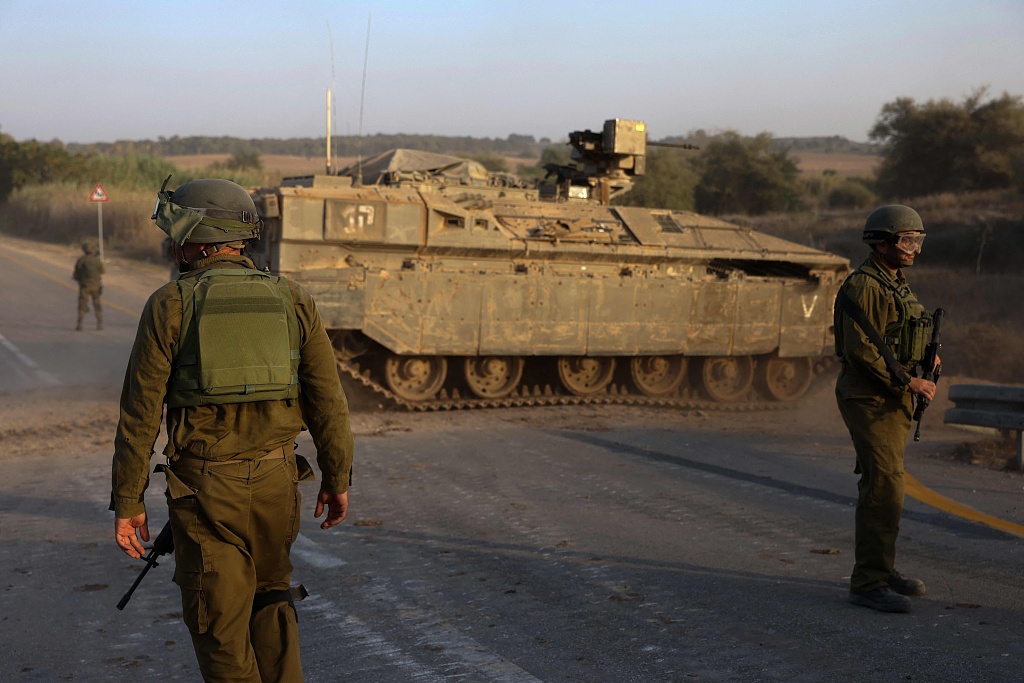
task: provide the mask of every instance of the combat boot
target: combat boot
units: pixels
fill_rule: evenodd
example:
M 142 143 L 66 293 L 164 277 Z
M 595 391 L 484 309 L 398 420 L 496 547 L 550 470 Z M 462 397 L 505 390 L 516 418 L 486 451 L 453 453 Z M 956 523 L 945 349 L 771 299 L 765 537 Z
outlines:
M 903 596 L 922 596 L 926 595 L 926 587 L 924 582 L 918 579 L 905 577 L 894 569 L 887 579 L 887 585 L 895 592 Z
M 848 601 L 853 604 L 868 607 L 879 611 L 900 613 L 911 611 L 911 601 L 906 597 L 895 592 L 886 585 L 863 593 L 850 592 Z

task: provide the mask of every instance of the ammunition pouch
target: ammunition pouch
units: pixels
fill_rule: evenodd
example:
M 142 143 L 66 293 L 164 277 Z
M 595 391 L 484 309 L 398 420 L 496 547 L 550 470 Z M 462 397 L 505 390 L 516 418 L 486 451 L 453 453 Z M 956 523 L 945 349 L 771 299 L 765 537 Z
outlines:
M 878 282 L 893 295 L 893 301 L 897 310 L 897 320 L 885 328 L 882 337 L 886 346 L 901 365 L 911 368 L 919 363 L 924 359 L 926 347 L 930 340 L 933 324 L 932 314 L 926 310 L 906 284 L 895 287 L 877 274 L 868 270 L 857 270 L 853 275 L 861 274 L 870 277 Z M 842 357 L 841 336 L 837 331 L 841 329 L 840 308 L 837 306 L 835 325 L 837 332 L 835 339 L 835 349 L 837 356 Z

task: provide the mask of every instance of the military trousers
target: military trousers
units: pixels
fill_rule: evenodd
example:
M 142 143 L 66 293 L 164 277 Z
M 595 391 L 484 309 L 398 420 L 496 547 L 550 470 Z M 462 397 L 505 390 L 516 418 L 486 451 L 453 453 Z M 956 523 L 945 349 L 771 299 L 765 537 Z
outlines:
M 912 401 L 909 392 L 900 395 L 869 393 L 858 390 L 857 382 L 845 382 L 841 374 L 836 390 L 839 410 L 852 438 L 856 454 L 855 472 L 860 475 L 855 516 L 855 564 L 850 581 L 850 591 L 863 593 L 885 585 L 894 568 L 897 538 L 904 501 L 904 451 L 912 420 Z
M 89 300 L 91 299 L 98 327 L 102 327 L 102 320 L 103 316 L 101 303 L 102 285 L 80 284 L 78 298 L 78 319 L 77 327 L 81 328 L 82 323 L 85 316 L 89 311 Z
M 291 576 L 290 548 L 299 531 L 300 496 L 295 458 L 289 446 L 286 457 L 185 466 L 177 462 L 162 468 L 167 477 L 167 499 L 175 549 L 174 580 L 181 589 L 183 618 L 189 630 L 203 679 L 208 683 L 299 683 L 303 680 L 299 654 L 297 619 L 293 603 L 279 600 L 253 610 L 256 594 L 288 590 Z

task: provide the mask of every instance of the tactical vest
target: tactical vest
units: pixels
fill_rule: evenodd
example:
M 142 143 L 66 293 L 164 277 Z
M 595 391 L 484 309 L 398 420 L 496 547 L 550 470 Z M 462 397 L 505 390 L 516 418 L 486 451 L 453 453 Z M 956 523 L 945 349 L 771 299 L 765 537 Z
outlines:
M 73 279 L 82 284 L 99 284 L 101 281 L 103 269 L 102 263 L 98 256 L 90 254 L 82 257 L 77 261 L 74 270 Z
M 182 300 L 182 320 L 180 337 L 172 352 L 172 371 L 166 399 L 168 407 L 183 407 L 207 404 L 227 404 L 269 400 L 296 399 L 298 394 L 299 330 L 295 308 L 287 281 L 247 267 L 205 270 L 194 277 L 183 277 L 177 281 Z
M 891 292 L 897 312 L 897 320 L 887 326 L 885 330 L 878 330 L 894 357 L 903 365 L 912 366 L 923 360 L 926 347 L 930 340 L 932 324 L 932 315 L 918 302 L 916 297 L 907 284 L 895 285 L 884 278 L 872 268 L 857 270 L 846 279 L 859 275 L 870 277 L 880 283 L 887 291 Z M 842 314 L 840 307 L 836 306 L 834 315 L 835 351 L 838 357 L 843 357 L 842 340 Z

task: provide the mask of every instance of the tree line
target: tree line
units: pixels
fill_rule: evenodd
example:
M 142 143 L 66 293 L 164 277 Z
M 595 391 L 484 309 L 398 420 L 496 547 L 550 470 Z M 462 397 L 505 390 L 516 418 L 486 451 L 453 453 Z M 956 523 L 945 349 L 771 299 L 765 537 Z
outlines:
M 983 88 L 960 100 L 940 99 L 919 103 L 906 97 L 884 104 L 870 133 L 870 147 L 838 137 L 778 140 L 767 133 L 748 137 L 732 131 L 712 135 L 700 129 L 682 137 L 665 138 L 665 142 L 686 142 L 700 147 L 699 153 L 649 147 L 646 174 L 638 178 L 634 190 L 618 201 L 623 204 L 722 214 L 789 212 L 815 207 L 863 208 L 880 200 L 906 199 L 937 193 L 1024 187 L 1024 103 L 1019 95 L 990 96 Z M 21 186 L 54 182 L 85 182 L 99 177 L 130 189 L 151 189 L 172 172 L 180 181 L 186 177 L 161 156 L 230 152 L 231 160 L 215 169 L 230 178 L 260 170 L 260 154 L 322 155 L 325 145 L 323 139 L 253 140 L 225 137 L 177 137 L 87 145 L 17 141 L 0 131 L 0 203 Z M 522 164 L 515 172 L 534 178 L 542 176 L 545 163 L 570 164 L 568 146 L 526 135 L 510 135 L 506 139 L 382 134 L 364 137 L 338 136 L 333 148 L 339 156 L 372 155 L 397 146 L 476 158 L 493 171 L 509 171 L 503 157 L 537 158 L 536 165 Z M 808 150 L 810 144 L 837 152 L 877 151 L 881 158 L 878 174 L 869 178 L 842 178 L 834 171 L 810 178 L 801 173 L 792 152 Z
M 159 156 L 176 156 L 206 154 L 228 154 L 291 155 L 309 157 L 321 157 L 326 155 L 325 138 L 276 138 L 246 139 L 227 136 L 172 136 L 149 140 L 83 144 L 69 143 L 65 145 L 70 152 L 113 155 L 126 154 L 149 154 Z M 441 153 L 470 155 L 487 154 L 528 158 L 539 156 L 543 148 L 552 142 L 547 138 L 537 139 L 529 135 L 512 134 L 504 138 L 482 138 L 450 136 L 400 134 L 377 134 L 364 136 L 332 136 L 332 153 L 338 156 L 372 156 L 394 148 L 406 148 Z

